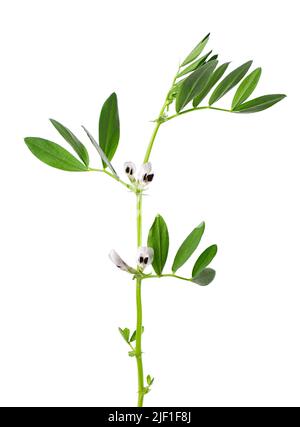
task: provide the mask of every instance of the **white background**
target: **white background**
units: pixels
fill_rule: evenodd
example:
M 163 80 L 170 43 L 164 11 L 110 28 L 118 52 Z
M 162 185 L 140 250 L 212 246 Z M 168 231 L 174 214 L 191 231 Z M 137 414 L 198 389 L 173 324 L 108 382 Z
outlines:
M 23 142 L 24 136 L 40 136 L 65 144 L 47 120 L 52 117 L 67 125 L 88 144 L 93 166 L 98 167 L 98 158 L 80 128 L 83 123 L 96 135 L 100 107 L 113 90 L 118 93 L 121 124 L 121 140 L 114 163 L 119 172 L 127 159 L 141 163 L 153 124 L 178 63 L 207 32 L 212 33 L 208 47 L 220 54 L 220 61 L 232 61 L 231 69 L 250 59 L 264 70 L 255 96 L 270 93 L 287 93 L 286 99 L 265 112 L 242 116 L 212 111 L 197 112 L 176 119 L 161 127 L 151 158 L 157 175 L 144 204 L 144 237 L 156 214 L 160 212 L 168 223 L 171 243 L 168 268 L 181 240 L 202 220 L 206 220 L 206 230 L 200 250 L 213 243 L 218 243 L 219 251 L 213 264 L 218 274 L 213 285 L 204 288 L 171 279 L 145 282 L 143 288 L 145 334 L 143 342 L 145 373 L 155 376 L 155 383 L 144 404 L 156 406 L 177 406 L 299 405 L 300 361 L 299 198 L 299 82 L 297 1 L 252 1 L 250 5 L 237 0 L 213 2 L 186 1 L 113 1 L 11 0 L 0 5 L 1 60 L 1 172 L 0 405 L 130 406 L 136 403 L 136 362 L 127 356 L 127 346 L 117 332 L 117 326 L 135 328 L 135 285 L 125 273 L 116 270 L 106 256 L 113 247 L 131 264 L 135 261 L 135 198 L 112 180 L 96 173 L 68 173 L 49 168 L 32 156 Z M 233 92 L 219 101 L 218 106 L 229 106 Z M 196 255 L 180 272 L 189 275 Z

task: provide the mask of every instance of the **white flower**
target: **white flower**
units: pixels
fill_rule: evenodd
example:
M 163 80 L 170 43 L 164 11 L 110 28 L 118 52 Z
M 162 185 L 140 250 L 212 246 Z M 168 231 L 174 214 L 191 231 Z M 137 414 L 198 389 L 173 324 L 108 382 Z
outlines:
M 123 260 L 115 250 L 111 250 L 109 254 L 109 257 L 114 264 L 120 269 L 123 271 L 125 271 L 132 274 L 136 273 L 136 270 L 126 264 Z
M 134 163 L 132 162 L 125 162 L 124 165 L 124 170 L 126 174 L 131 181 L 135 181 L 134 175 L 136 171 L 136 167 Z
M 148 163 L 144 163 L 141 167 L 138 174 L 138 180 L 140 184 L 145 186 L 146 185 L 153 180 L 154 176 L 153 172 L 152 171 L 152 166 L 150 162 L 146 162 Z
M 154 253 L 153 249 L 150 247 L 139 247 L 138 250 L 137 257 L 137 261 L 139 268 L 143 270 L 143 269 L 152 264 Z
M 153 180 L 154 176 L 154 174 L 152 170 L 152 166 L 150 162 L 145 163 L 141 166 L 137 175 L 137 178 L 135 177 L 136 167 L 134 163 L 130 162 L 126 162 L 124 165 L 124 170 L 129 179 L 132 183 L 135 183 L 136 188 L 139 189 L 143 189 Z

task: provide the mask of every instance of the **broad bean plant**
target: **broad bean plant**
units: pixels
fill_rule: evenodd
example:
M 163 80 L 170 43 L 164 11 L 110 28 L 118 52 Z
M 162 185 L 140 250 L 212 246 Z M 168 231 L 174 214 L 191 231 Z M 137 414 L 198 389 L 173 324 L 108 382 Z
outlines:
M 142 162 L 138 167 L 131 161 L 126 161 L 121 172 L 113 165 L 112 161 L 119 144 L 120 128 L 117 94 L 112 93 L 104 103 L 101 110 L 99 121 L 99 133 L 97 139 L 82 125 L 84 133 L 100 157 L 98 167 L 90 167 L 88 150 L 76 135 L 57 120 L 50 120 L 60 135 L 73 150 L 74 154 L 52 141 L 37 137 L 26 137 L 25 142 L 30 151 L 41 161 L 55 168 L 72 172 L 90 172 L 101 173 L 136 195 L 136 238 L 137 248 L 136 265 L 130 266 L 115 250 L 111 250 L 109 256 L 114 265 L 131 277 L 135 281 L 136 291 L 136 324 L 132 331 L 126 327 L 118 329 L 128 348 L 128 355 L 137 361 L 137 405 L 141 408 L 145 397 L 153 385 L 154 379 L 151 375 L 144 376 L 142 345 L 142 335 L 144 331 L 142 312 L 142 283 L 146 280 L 159 279 L 169 277 L 186 282 L 189 286 L 193 284 L 207 287 L 214 279 L 216 272 L 210 266 L 217 253 L 217 245 L 213 244 L 200 252 L 193 266 L 189 277 L 182 276 L 178 272 L 198 248 L 205 229 L 205 223 L 201 222 L 192 229 L 178 249 L 172 263 L 171 271 L 164 272 L 169 250 L 169 234 L 167 224 L 162 215 L 157 215 L 151 225 L 146 241 L 142 239 L 142 212 L 143 197 L 150 188 L 155 175 L 150 159 L 157 134 L 160 128 L 182 115 L 203 110 L 215 110 L 238 115 L 259 112 L 272 106 L 285 98 L 284 94 L 269 94 L 249 99 L 258 84 L 262 71 L 259 67 L 248 73 L 252 65 L 252 61 L 248 61 L 227 73 L 230 66 L 229 62 L 219 63 L 218 56 L 210 51 L 206 54 L 202 54 L 209 40 L 209 33 L 195 47 L 181 63 L 168 89 L 162 106 L 154 123 L 154 128 Z M 236 87 L 231 104 L 228 108 L 216 106 L 223 96 Z

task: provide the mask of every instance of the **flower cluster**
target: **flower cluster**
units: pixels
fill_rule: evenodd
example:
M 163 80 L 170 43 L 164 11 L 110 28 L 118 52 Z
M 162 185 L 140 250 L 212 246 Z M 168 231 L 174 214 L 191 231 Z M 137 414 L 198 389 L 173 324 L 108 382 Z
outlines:
M 137 262 L 138 270 L 135 269 L 128 265 L 119 255 L 115 250 L 111 250 L 110 254 L 109 252 L 109 257 L 111 260 L 118 268 L 131 274 L 136 274 L 140 272 L 143 272 L 146 267 L 152 264 L 154 253 L 153 249 L 149 247 L 139 247 L 138 249 L 137 258 Z
M 153 181 L 154 175 L 153 171 L 152 170 L 152 166 L 150 162 L 144 163 L 140 168 L 137 174 L 137 176 L 135 176 L 137 170 L 135 164 L 132 162 L 126 162 L 124 165 L 124 170 L 130 181 L 138 190 L 142 190 L 146 188 L 149 183 Z

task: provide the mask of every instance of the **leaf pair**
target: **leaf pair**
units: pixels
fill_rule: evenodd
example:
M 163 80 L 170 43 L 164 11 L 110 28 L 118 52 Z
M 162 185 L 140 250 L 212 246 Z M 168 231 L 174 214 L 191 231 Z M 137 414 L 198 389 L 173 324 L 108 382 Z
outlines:
M 203 64 L 204 64 L 206 60 L 212 52 L 212 50 L 205 55 L 195 61 L 189 65 L 180 72 L 177 75 L 177 79 L 197 69 Z M 216 59 L 215 57 L 214 59 Z
M 225 73 L 229 63 L 224 63 L 214 71 L 217 65 L 217 60 L 211 60 L 197 70 L 187 78 L 183 82 L 177 95 L 176 100 L 176 110 L 178 114 L 192 99 L 193 101 L 193 106 L 197 107 L 200 103 Z M 212 105 L 238 84 L 240 80 L 244 77 L 253 62 L 249 61 L 234 70 L 223 79 L 214 90 L 209 100 L 209 105 Z M 257 83 L 254 86 L 254 79 L 249 80 L 246 90 L 243 87 L 234 102 L 238 103 L 245 95 L 249 95 L 253 92 L 250 92 L 249 87 L 251 87 L 253 91 Z
M 102 160 L 103 168 L 109 167 L 112 173 L 117 177 L 118 176 L 114 168 L 111 163 L 111 161 L 117 149 L 119 141 L 120 133 L 120 128 L 118 106 L 117 96 L 114 92 L 104 103 L 101 110 L 99 121 L 99 144 L 87 129 L 83 126 L 82 126 L 94 147 L 95 147 Z
M 82 161 L 82 163 L 68 151 L 59 145 L 46 139 L 35 137 L 29 137 L 25 138 L 25 142 L 30 150 L 38 159 L 52 167 L 67 171 L 87 171 L 89 164 L 89 156 L 85 147 L 73 133 L 66 127 L 54 119 L 50 119 L 51 122 L 64 139 L 69 143 Z
M 180 87 L 176 97 L 176 112 L 178 113 L 191 101 L 198 96 L 206 85 L 218 62 L 217 60 L 213 60 L 206 63 L 197 69 L 183 81 Z
M 178 74 L 179 77 L 192 72 L 188 77 L 180 81 L 180 85 L 176 89 L 176 112 L 178 113 L 193 99 L 193 107 L 196 108 L 222 77 L 230 63 L 223 64 L 215 70 L 207 64 L 216 61 L 217 55 L 212 56 L 206 63 L 205 61 L 211 52 L 199 59 L 197 59 L 200 54 L 208 42 L 209 34 L 196 46 L 181 65 L 182 66 L 189 65 Z M 245 102 L 253 92 L 257 85 L 261 75 L 261 68 L 256 69 L 242 80 L 247 73 L 252 64 L 252 60 L 247 62 L 238 67 L 228 74 L 217 86 L 214 90 L 209 99 L 210 106 L 219 100 L 239 83 L 241 83 L 236 92 L 232 101 L 231 111 L 238 113 L 251 113 L 265 110 L 283 99 L 286 95 L 278 94 L 265 95 Z
M 262 71 L 260 67 L 253 71 L 242 81 L 237 90 L 232 101 L 231 109 L 233 112 L 246 113 L 252 113 L 262 111 L 268 108 L 285 98 L 285 95 L 281 94 L 273 94 L 261 96 L 253 99 L 247 102 L 244 102 L 248 99 L 255 89 L 259 81 Z
M 66 171 L 89 171 L 89 156 L 86 148 L 76 136 L 66 127 L 54 119 L 50 119 L 51 123 L 65 140 L 74 150 L 81 160 L 79 160 L 64 148 L 57 144 L 46 139 L 34 137 L 29 137 L 25 138 L 25 142 L 29 149 L 38 159 L 51 166 Z M 103 167 L 109 167 L 115 175 L 117 175 L 110 162 L 114 155 L 118 146 L 120 134 L 119 118 L 117 97 L 114 92 L 104 103 L 101 112 L 99 122 L 99 145 L 93 138 L 89 132 L 84 128 L 90 139 L 95 146 L 102 159 Z
M 189 102 L 193 100 L 193 106 L 197 107 L 199 104 L 210 91 L 223 75 L 228 67 L 229 63 L 222 64 L 221 66 L 214 71 L 217 65 L 217 59 L 218 55 L 214 55 L 205 63 L 207 58 L 211 52 L 204 56 L 204 62 L 201 58 L 196 60 L 205 47 L 209 38 L 209 33 L 190 53 L 180 66 L 182 67 L 188 64 L 190 64 L 178 74 L 178 77 L 182 76 L 192 71 L 195 71 L 185 79 L 183 80 L 177 93 L 176 102 L 176 113 L 180 112 Z M 240 81 L 247 72 L 253 61 L 249 61 L 230 73 L 217 87 L 210 98 L 209 105 L 211 105 L 223 96 Z M 195 61 L 191 64 L 189 63 Z
M 203 252 L 201 254 L 197 260 L 193 268 L 192 275 L 192 281 L 203 286 L 208 285 L 214 279 L 215 275 L 215 271 L 211 269 L 206 268 L 214 258 L 217 252 L 217 245 L 212 245 Z M 178 269 L 184 265 L 186 261 L 190 258 L 197 248 L 203 235 L 205 228 L 205 223 L 203 222 L 191 232 L 184 241 L 179 248 L 175 256 L 172 268 L 174 274 Z
M 260 67 L 251 72 L 249 75 L 242 80 L 247 73 L 253 61 L 248 61 L 228 74 L 219 84 L 213 92 L 209 100 L 209 105 L 212 105 L 220 99 L 241 81 L 240 85 L 236 91 L 232 101 L 231 111 L 242 113 L 252 113 L 261 111 L 266 109 L 283 99 L 286 96 L 282 94 L 274 94 L 262 96 L 251 100 L 247 102 L 244 102 L 248 99 L 255 89 L 259 81 L 262 71 Z M 211 86 L 204 96 L 194 99 L 193 103 L 194 107 L 197 106 L 212 87 Z
M 133 332 L 131 336 L 130 335 L 130 329 L 126 328 L 123 329 L 119 327 L 120 328 L 118 328 L 121 335 L 128 344 L 129 344 L 135 341 L 136 339 L 136 331 Z M 144 331 L 144 327 L 142 327 L 142 334 Z
M 212 74 L 208 80 L 206 84 L 200 92 L 193 100 L 193 107 L 197 107 L 200 103 L 203 100 L 213 87 L 221 78 L 225 72 L 229 64 L 229 62 L 223 64 L 216 69 Z
M 272 94 L 270 95 L 266 95 L 256 98 L 244 103 L 239 105 L 233 109 L 232 110 L 233 112 L 240 113 L 252 113 L 262 111 L 274 105 L 286 97 L 286 95 L 282 94 Z
M 203 252 L 201 254 L 197 260 L 193 268 L 192 273 L 192 278 L 195 279 L 198 277 L 211 262 L 215 256 L 217 252 L 217 245 L 212 245 L 209 247 Z
M 159 277 L 162 273 L 168 256 L 169 246 L 169 235 L 166 223 L 161 215 L 157 215 L 150 229 L 148 236 L 148 246 L 153 248 L 154 252 L 154 256 L 152 264 L 154 270 Z M 203 222 L 191 232 L 180 246 L 175 256 L 172 267 L 173 274 L 174 273 L 181 267 L 182 267 L 195 251 L 199 244 L 205 229 L 205 223 Z M 217 245 L 212 245 L 201 254 L 194 265 L 192 273 L 192 281 L 202 285 L 208 285 L 214 278 L 215 274 L 214 270 L 206 269 L 217 253 Z
M 213 104 L 226 94 L 229 91 L 238 84 L 240 80 L 244 77 L 251 66 L 252 65 L 252 61 L 248 61 L 234 70 L 225 77 L 214 90 L 209 100 L 209 105 Z

